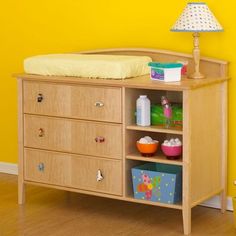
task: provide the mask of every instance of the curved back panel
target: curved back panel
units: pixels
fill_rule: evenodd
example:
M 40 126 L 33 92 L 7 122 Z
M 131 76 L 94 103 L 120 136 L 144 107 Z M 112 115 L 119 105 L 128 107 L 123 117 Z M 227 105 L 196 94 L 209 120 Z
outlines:
M 78 53 L 89 54 L 100 54 L 123 55 L 129 55 L 146 56 L 150 56 L 153 60 L 154 61 L 164 62 L 183 61 L 188 61 L 188 74 L 191 74 L 193 72 L 194 68 L 193 58 L 191 54 L 180 53 L 172 51 L 164 50 L 153 49 L 141 48 L 116 48 L 112 49 L 103 49 L 87 51 L 82 51 Z M 202 57 L 200 61 L 200 71 L 205 75 L 208 77 L 227 77 L 228 63 L 229 62 L 221 60 L 210 58 Z

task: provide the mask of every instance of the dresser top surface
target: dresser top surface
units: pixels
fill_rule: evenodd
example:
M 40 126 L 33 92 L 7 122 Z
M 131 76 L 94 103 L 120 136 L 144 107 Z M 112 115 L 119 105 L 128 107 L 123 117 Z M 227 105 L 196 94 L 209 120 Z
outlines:
M 79 84 L 101 86 L 113 86 L 117 87 L 138 88 L 158 90 L 167 90 L 180 91 L 199 88 L 202 87 L 217 83 L 221 83 L 229 79 L 227 75 L 228 66 L 228 62 L 222 60 L 204 57 L 201 57 L 200 61 L 201 67 L 201 72 L 207 77 L 204 79 L 183 79 L 179 82 L 165 82 L 155 81 L 151 80 L 149 75 L 141 76 L 123 80 L 105 79 L 99 79 L 83 78 L 75 77 L 53 76 L 45 76 L 25 74 L 19 74 L 15 77 L 27 80 L 31 80 L 41 82 L 61 83 L 70 84 Z M 194 70 L 194 62 L 191 54 L 188 54 L 165 50 L 158 49 L 138 48 L 117 48 L 113 49 L 101 49 L 89 51 L 83 51 L 78 53 L 87 54 L 95 54 L 124 55 L 147 56 L 151 57 L 153 61 L 163 62 L 184 61 L 188 63 L 188 74 L 191 74 Z
M 169 90 L 180 91 L 185 90 L 194 89 L 210 85 L 212 84 L 221 83 L 228 80 L 228 77 L 218 78 L 212 78 L 208 77 L 203 79 L 192 79 L 184 78 L 179 82 L 163 82 L 151 80 L 149 75 L 141 76 L 122 80 L 108 79 L 98 79 L 74 77 L 56 76 L 46 76 L 26 74 L 18 74 L 14 76 L 20 79 L 41 82 L 61 83 L 72 84 L 94 85 L 99 86 L 113 86 L 117 87 L 138 88 L 148 89 L 161 90 Z

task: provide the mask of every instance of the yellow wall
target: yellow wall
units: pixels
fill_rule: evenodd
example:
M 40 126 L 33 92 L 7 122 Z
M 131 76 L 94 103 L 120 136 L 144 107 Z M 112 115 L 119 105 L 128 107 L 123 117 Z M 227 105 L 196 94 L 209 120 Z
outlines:
M 127 0 L 90 0 L 43 0 L 39 1 L 25 0 L 12 0 L 10 1 L 2 1 L 0 11 L 0 82 L 0 107 L 1 115 L 0 120 L 1 124 L 0 141 L 0 161 L 16 163 L 17 159 L 16 81 L 11 77 L 11 73 L 23 71 L 22 66 L 23 59 L 32 55 L 50 53 L 71 52 L 83 49 L 118 47 L 150 47 L 167 49 L 191 53 L 192 45 L 192 37 L 190 33 L 173 33 L 168 31 L 188 1 L 175 0 L 163 1 L 151 0 L 147 1 Z M 229 87 L 229 132 L 229 195 L 236 195 L 236 187 L 233 187 L 232 182 L 236 177 L 236 124 L 236 93 L 234 92 L 236 72 L 236 35 L 235 26 L 236 18 L 234 0 L 219 1 L 215 0 L 208 0 L 207 3 L 224 27 L 225 33 L 201 33 L 201 51 L 203 55 L 224 59 L 231 62 L 230 71 L 232 78 Z

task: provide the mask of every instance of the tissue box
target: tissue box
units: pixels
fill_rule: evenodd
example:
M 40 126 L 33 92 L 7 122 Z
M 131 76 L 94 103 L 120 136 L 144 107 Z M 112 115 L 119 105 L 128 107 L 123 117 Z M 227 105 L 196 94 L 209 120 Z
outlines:
M 147 200 L 149 201 L 165 203 L 172 204 L 179 202 L 182 198 L 182 167 L 180 166 L 163 164 L 159 163 L 146 163 L 146 164 L 132 168 L 132 176 L 134 197 L 137 199 Z
M 183 64 L 179 63 L 163 63 L 151 62 L 148 64 L 151 68 L 150 76 L 152 80 L 155 80 L 167 82 L 176 82 L 181 80 L 181 70 L 183 66 Z

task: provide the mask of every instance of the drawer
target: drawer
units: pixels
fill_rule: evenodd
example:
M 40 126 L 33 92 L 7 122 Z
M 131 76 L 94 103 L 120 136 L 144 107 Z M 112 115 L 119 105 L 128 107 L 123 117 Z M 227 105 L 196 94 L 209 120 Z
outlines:
M 122 162 L 119 160 L 110 160 L 102 158 L 92 157 L 84 157 L 79 155 L 59 153 L 49 151 L 37 150 L 25 148 L 24 153 L 24 176 L 25 180 L 43 183 L 63 186 L 98 192 L 118 195 L 122 195 Z
M 119 159 L 122 157 L 122 128 L 120 124 L 115 124 L 76 120 L 60 118 L 29 115 L 24 115 L 24 144 L 26 147 L 30 147 L 51 150 L 81 154 L 94 156 L 98 156 Z
M 71 162 L 71 187 L 100 192 L 117 195 L 122 195 L 122 165 L 121 161 L 117 160 L 109 160 L 101 158 L 85 157 L 72 157 Z
M 116 88 L 108 87 L 110 88 L 87 86 L 79 85 L 79 86 L 44 83 L 36 82 L 24 81 L 24 112 L 27 113 L 54 116 L 74 118 L 93 120 L 121 123 L 122 119 L 121 104 L 121 88 Z
M 66 186 L 70 184 L 70 159 L 67 154 L 58 154 L 51 152 L 41 151 L 28 149 L 24 149 L 24 176 L 25 180 L 33 181 L 42 183 L 53 184 L 57 185 Z

